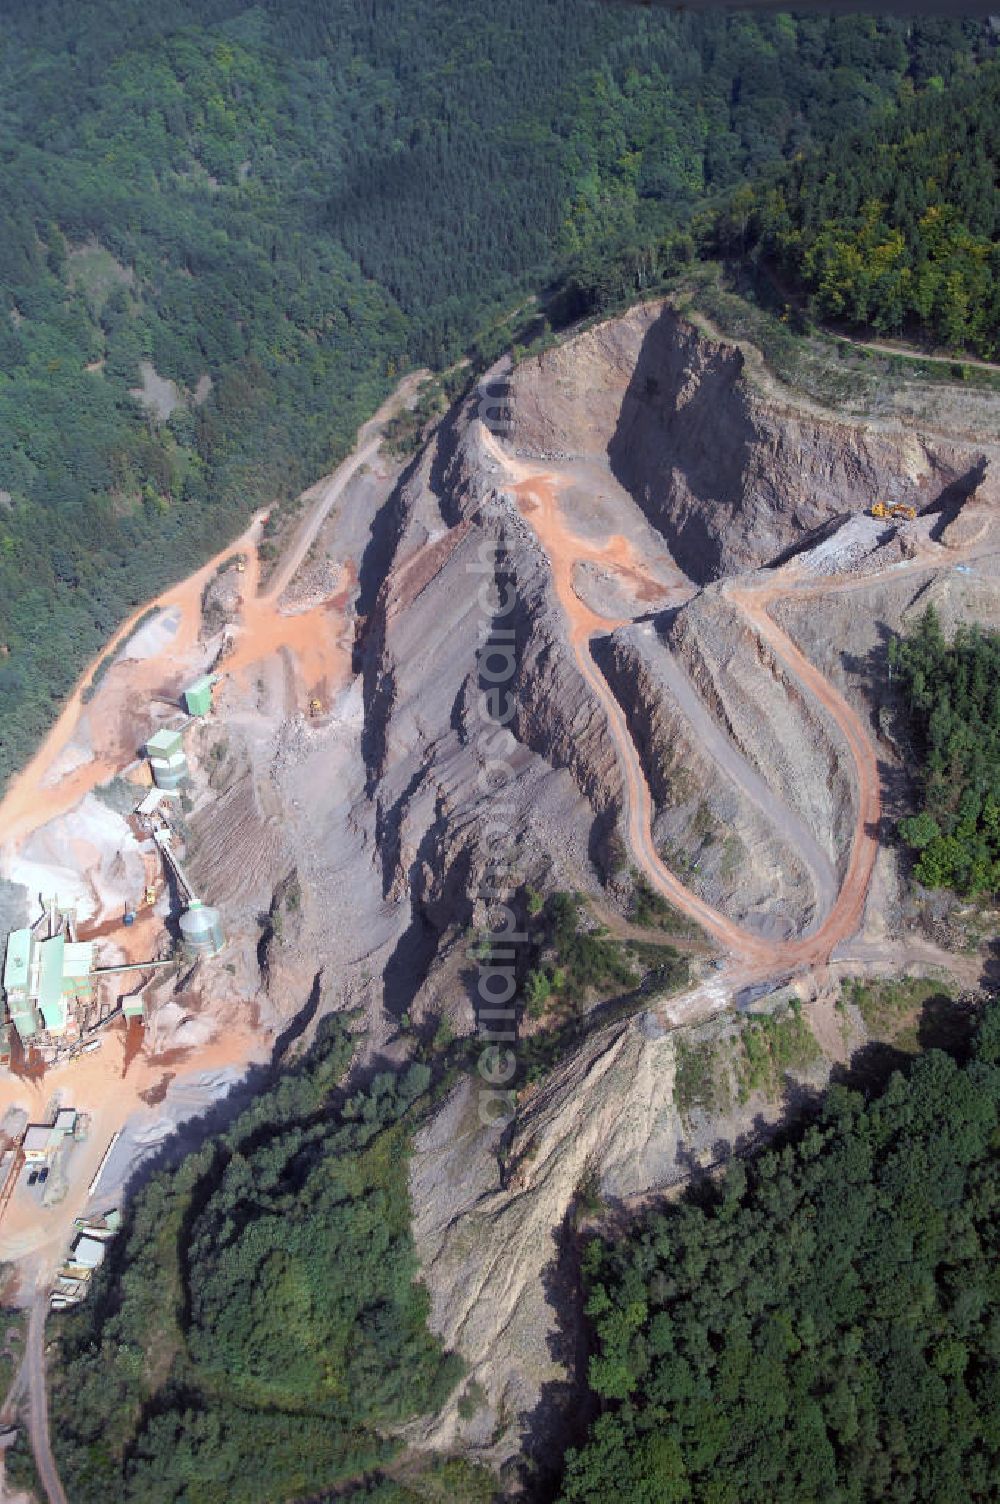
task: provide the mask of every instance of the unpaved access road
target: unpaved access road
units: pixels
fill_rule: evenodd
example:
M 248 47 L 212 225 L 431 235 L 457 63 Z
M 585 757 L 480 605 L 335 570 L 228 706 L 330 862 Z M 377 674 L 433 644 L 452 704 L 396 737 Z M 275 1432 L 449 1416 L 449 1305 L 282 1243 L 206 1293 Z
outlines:
M 854 348 L 873 352 L 879 354 L 952 367 L 966 366 L 1000 375 L 1000 364 L 962 355 L 930 354 L 912 346 L 894 345 L 886 342 L 858 340 L 846 335 L 837 335 L 838 339 Z
M 239 549 L 255 550 L 261 521 L 257 516 L 246 531 L 191 576 L 135 610 L 85 670 L 59 716 L 28 765 L 11 782 L 0 807 L 0 841 L 5 845 L 20 839 L 40 825 L 74 807 L 92 788 L 109 779 L 136 754 L 134 747 L 116 761 L 116 754 L 122 754 L 116 711 L 123 710 L 127 701 L 139 703 L 155 694 L 171 666 L 184 667 L 196 647 L 201 618 L 201 594 L 223 561 Z M 127 638 L 143 615 L 155 608 L 179 612 L 179 626 L 169 648 L 170 667 L 153 657 L 114 666 L 105 676 L 98 693 L 88 705 L 83 698 L 98 665 Z M 58 761 L 79 732 L 85 718 L 91 723 L 91 755 L 65 776 L 58 777 Z M 101 721 L 116 722 L 108 728 L 107 742 L 101 735 Z
M 92 788 L 109 780 L 135 757 L 142 730 L 130 724 L 136 709 L 164 692 L 164 685 L 180 673 L 194 675 L 206 666 L 199 659 L 203 592 L 222 564 L 238 552 L 247 555 L 243 627 L 227 671 L 238 671 L 287 645 L 296 657 L 307 696 L 321 680 L 335 683 L 347 656 L 332 634 L 325 602 L 310 612 L 280 613 L 279 598 L 299 568 L 327 516 L 353 475 L 377 453 L 386 422 L 413 398 L 428 373 L 419 371 L 408 374 L 359 434 L 358 446 L 336 471 L 304 495 L 313 502 L 266 590 L 259 592 L 259 546 L 264 513 L 257 513 L 246 530 L 193 574 L 135 609 L 85 670 L 59 716 L 28 765 L 11 782 L 0 806 L 0 846 L 9 847 L 52 818 L 73 808 Z M 95 696 L 86 703 L 83 697 L 98 665 L 126 640 L 141 618 L 154 609 L 176 612 L 178 628 L 164 653 L 116 662 L 103 678 Z M 61 760 L 74 743 L 88 739 L 89 751 L 70 771 L 61 772 Z
M 867 892 L 878 851 L 878 833 L 881 810 L 879 773 L 875 751 L 860 718 L 839 692 L 802 653 L 768 613 L 767 604 L 783 594 L 780 583 L 755 588 L 727 587 L 728 597 L 739 607 L 780 661 L 806 691 L 816 699 L 837 726 L 849 748 L 854 765 L 856 781 L 856 810 L 855 827 L 847 869 L 837 899 L 824 924 L 813 935 L 785 945 L 783 960 L 794 965 L 825 964 L 835 946 L 853 935 L 861 925 Z
M 271 576 L 264 594 L 274 601 L 286 590 L 309 552 L 330 512 L 355 474 L 366 464 L 372 461 L 380 448 L 386 423 L 414 399 L 420 387 L 430 376 L 430 371 L 420 370 L 405 376 L 391 396 L 359 431 L 357 446 L 332 474 L 304 495 L 312 503 L 295 533 L 285 555 Z
M 784 593 L 781 575 L 727 583 L 726 595 L 771 648 L 782 665 L 822 707 L 842 736 L 854 764 L 857 793 L 855 825 L 846 874 L 824 919 L 812 932 L 786 941 L 769 941 L 739 925 L 689 890 L 663 862 L 653 840 L 653 798 L 623 711 L 594 661 L 590 641 L 625 623 L 604 618 L 579 599 L 574 582 L 575 567 L 582 562 L 622 563 L 622 539 L 617 537 L 602 545 L 577 538 L 561 515 L 556 493 L 560 480 L 557 472 L 512 459 L 491 437 L 488 445 L 507 470 L 521 510 L 549 558 L 555 593 L 568 619 L 570 642 L 579 670 L 602 707 L 621 763 L 625 793 L 625 823 L 631 855 L 652 886 L 680 911 L 700 925 L 730 956 L 740 982 L 827 963 L 833 949 L 858 931 L 878 848 L 880 786 L 874 750 L 861 720 L 831 683 L 810 663 L 768 613 L 766 605 Z M 629 570 L 641 575 L 641 559 L 628 557 Z
M 378 434 L 359 449 L 355 450 L 319 488 L 316 498 L 296 533 L 283 559 L 268 582 L 264 595 L 272 600 L 282 595 L 303 563 L 323 524 L 350 481 L 360 468 L 374 458 L 380 446 L 382 434 Z
M 60 716 L 27 768 L 13 781 L 0 807 L 0 837 L 6 858 L 36 829 L 75 807 L 94 788 L 131 763 L 148 729 L 142 706 L 205 666 L 201 640 L 203 592 L 221 565 L 237 551 L 247 555 L 243 607 L 232 654 L 221 663 L 225 673 L 240 674 L 270 654 L 289 648 L 308 689 L 321 678 L 333 684 L 350 657 L 337 635 L 340 616 L 327 602 L 298 613 L 281 613 L 278 599 L 351 476 L 377 452 L 385 421 L 415 391 L 423 376 L 414 372 L 359 435 L 359 446 L 334 475 L 319 485 L 316 501 L 266 593 L 258 591 L 262 514 L 237 538 L 195 573 L 134 611 L 82 676 Z M 37 1119 L 43 1115 L 54 1084 L 91 1117 L 91 1140 L 81 1147 L 70 1194 L 42 1221 L 33 1202 L 13 1200 L 0 1227 L 0 1258 L 38 1271 L 38 1293 L 32 1304 L 24 1372 L 29 1394 L 30 1433 L 39 1474 L 52 1504 L 66 1504 L 49 1445 L 44 1363 L 44 1328 L 48 1291 L 68 1246 L 75 1217 L 87 1211 L 89 1181 L 112 1134 L 128 1125 L 153 1126 L 166 1114 L 155 1092 L 181 1092 L 191 1076 L 232 1069 L 238 1073 L 270 1056 L 269 1041 L 245 1027 L 227 1027 L 219 1038 L 186 1051 L 181 1062 L 146 1055 L 127 1061 L 124 1036 L 108 1031 L 100 1051 L 76 1058 L 38 1083 L 4 1073 L 0 1083 L 0 1113 L 15 1105 Z M 176 629 L 162 652 L 115 661 L 88 702 L 83 697 L 98 663 L 123 643 L 142 616 L 153 607 L 175 613 Z M 80 760 L 66 772 L 64 754 L 80 746 Z
M 29 1400 L 28 1426 L 36 1468 L 50 1504 L 68 1504 L 51 1448 L 45 1374 L 44 1333 L 48 1301 L 47 1292 L 39 1290 L 30 1309 L 24 1360 Z
M 771 943 L 750 934 L 685 887 L 660 859 L 652 836 L 653 806 L 651 794 L 621 706 L 592 658 L 590 640 L 626 624 L 628 619 L 608 620 L 581 601 L 574 586 L 574 570 L 581 561 L 609 563 L 620 555 L 622 539 L 612 538 L 606 546 L 585 541 L 569 531 L 559 514 L 555 476 L 521 464 L 514 465 L 500 450 L 496 451 L 517 478 L 513 487 L 522 511 L 549 557 L 555 593 L 569 621 L 569 637 L 578 668 L 604 710 L 621 765 L 626 795 L 626 826 L 632 855 L 655 888 L 674 906 L 694 920 L 728 951 L 757 963 L 769 964 L 773 948 Z M 630 557 L 629 567 L 638 567 Z

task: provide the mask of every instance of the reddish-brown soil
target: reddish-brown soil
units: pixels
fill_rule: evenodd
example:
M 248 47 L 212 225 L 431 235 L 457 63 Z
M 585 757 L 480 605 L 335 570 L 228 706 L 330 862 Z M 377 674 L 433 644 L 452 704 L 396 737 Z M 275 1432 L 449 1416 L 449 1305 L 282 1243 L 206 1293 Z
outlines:
M 266 1045 L 248 1029 L 230 1026 L 217 1038 L 193 1049 L 155 1058 L 133 1053 L 135 1039 L 123 1028 L 107 1030 L 100 1050 L 48 1071 L 38 1081 L 0 1074 L 0 1117 L 12 1107 L 23 1108 L 33 1122 L 42 1120 L 55 1090 L 62 1090 L 67 1103 L 90 1117 L 89 1137 L 72 1151 L 70 1185 L 65 1200 L 41 1213 L 36 1197 L 16 1193 L 0 1222 L 0 1259 L 17 1259 L 30 1253 L 40 1256 L 47 1272 L 52 1272 L 66 1249 L 75 1218 L 81 1215 L 89 1199 L 88 1189 L 112 1136 L 136 1115 L 154 1121 L 167 1066 L 175 1072 L 216 1071 L 229 1066 L 241 1067 L 266 1057 Z

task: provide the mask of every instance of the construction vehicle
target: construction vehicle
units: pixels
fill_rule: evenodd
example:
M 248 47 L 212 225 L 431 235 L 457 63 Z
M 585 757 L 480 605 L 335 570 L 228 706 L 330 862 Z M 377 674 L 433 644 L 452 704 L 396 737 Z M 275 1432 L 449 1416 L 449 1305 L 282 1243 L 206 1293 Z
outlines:
M 244 555 L 238 555 L 236 563 L 236 569 L 238 573 L 245 573 L 246 569 L 246 561 Z
M 309 712 L 312 717 L 320 716 L 323 712 L 323 706 L 322 701 L 316 698 L 312 698 L 309 703 Z
M 889 503 L 879 500 L 872 505 L 870 512 L 872 517 L 883 519 L 887 518 L 905 520 L 914 520 L 917 514 L 916 508 L 911 505 L 899 503 Z
M 155 886 L 150 884 L 145 887 L 144 898 L 144 906 L 151 907 L 156 903 L 156 890 Z

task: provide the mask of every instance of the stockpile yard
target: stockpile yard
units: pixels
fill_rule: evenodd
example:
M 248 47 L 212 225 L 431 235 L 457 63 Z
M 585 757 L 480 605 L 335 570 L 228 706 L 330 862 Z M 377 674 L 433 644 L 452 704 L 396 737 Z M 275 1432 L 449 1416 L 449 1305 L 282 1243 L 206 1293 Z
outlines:
M 0 932 L 4 1013 L 0 1039 L 0 1257 L 16 1268 L 18 1299 L 27 1304 L 39 1293 L 59 1309 L 79 1301 L 117 1225 L 123 1190 L 145 1160 L 161 1151 L 178 1127 L 224 1097 L 251 1067 L 268 1062 L 275 1037 L 302 1000 L 271 995 L 259 963 L 261 931 L 282 862 L 280 804 L 269 766 L 278 748 L 297 733 L 315 737 L 350 681 L 357 575 L 350 557 L 331 562 L 322 580 L 298 584 L 298 571 L 318 534 L 333 544 L 343 497 L 369 510 L 384 501 L 398 468 L 378 455 L 382 421 L 420 380 L 411 376 L 362 437 L 358 453 L 305 496 L 271 578 L 261 580 L 262 515 L 220 556 L 131 618 L 85 675 L 38 754 L 9 789 L 0 809 Z

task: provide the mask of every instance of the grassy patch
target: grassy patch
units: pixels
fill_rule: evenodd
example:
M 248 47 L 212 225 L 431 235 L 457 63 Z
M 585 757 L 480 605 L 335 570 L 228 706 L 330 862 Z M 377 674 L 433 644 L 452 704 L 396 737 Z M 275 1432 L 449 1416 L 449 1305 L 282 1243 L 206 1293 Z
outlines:
M 80 288 L 94 312 L 99 314 L 113 289 L 118 286 L 130 286 L 133 280 L 132 272 L 119 263 L 108 250 L 96 244 L 86 246 L 70 252 L 67 258 L 67 280 L 71 288 Z
M 0 1310 L 0 1400 L 7 1394 L 22 1360 L 27 1326 L 27 1312 L 7 1308 Z
M 631 922 L 642 927 L 667 929 L 678 923 L 683 923 L 677 913 L 664 897 L 655 890 L 643 876 L 636 876 L 632 900 L 628 916 Z
M 726 1109 L 730 1103 L 729 1078 L 718 1042 L 712 1041 L 694 1042 L 679 1037 L 677 1044 L 673 1100 L 682 1118 L 688 1122 L 695 1110 L 710 1112 Z
M 412 407 L 405 407 L 385 425 L 384 448 L 399 461 L 408 459 L 420 449 L 428 425 L 439 420 L 444 414 L 469 378 L 468 371 L 463 368 L 454 368 L 443 375 L 428 379 L 423 384 Z
M 520 1038 L 517 1050 L 523 1085 L 541 1078 L 560 1059 L 581 1042 L 590 1029 L 629 1015 L 658 996 L 675 990 L 688 980 L 688 962 L 671 944 L 614 939 L 603 927 L 587 928 L 582 899 L 568 892 L 555 892 L 539 905 L 538 895 L 528 889 L 524 901 L 524 922 L 531 943 L 525 949 L 519 977 L 519 994 L 522 1013 L 543 1026 Z M 486 960 L 487 951 L 481 941 L 472 948 L 473 959 Z
M 753 1092 L 761 1091 L 770 1096 L 778 1095 L 786 1072 L 807 1069 L 821 1057 L 820 1049 L 802 1014 L 800 1004 L 795 1001 L 769 1015 L 745 1017 L 741 1022 L 736 1062 L 736 1076 L 739 1099 L 744 1103 Z
M 909 1053 L 916 1053 L 925 1046 L 924 1032 L 928 1026 L 937 1034 L 949 1015 L 954 1018 L 958 1010 L 953 992 L 939 981 L 927 978 L 904 977 L 866 981 L 855 978 L 842 983 L 842 999 L 856 1006 L 869 1034 Z

